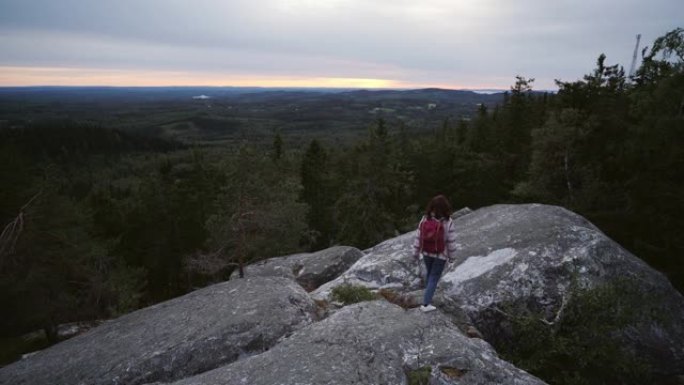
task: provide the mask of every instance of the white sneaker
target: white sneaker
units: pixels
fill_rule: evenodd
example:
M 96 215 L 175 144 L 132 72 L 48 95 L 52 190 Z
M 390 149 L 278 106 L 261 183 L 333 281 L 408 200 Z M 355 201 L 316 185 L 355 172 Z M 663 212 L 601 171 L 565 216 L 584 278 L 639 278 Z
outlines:
M 424 312 L 428 312 L 436 310 L 436 307 L 432 305 L 422 305 L 420 308 L 421 311 Z

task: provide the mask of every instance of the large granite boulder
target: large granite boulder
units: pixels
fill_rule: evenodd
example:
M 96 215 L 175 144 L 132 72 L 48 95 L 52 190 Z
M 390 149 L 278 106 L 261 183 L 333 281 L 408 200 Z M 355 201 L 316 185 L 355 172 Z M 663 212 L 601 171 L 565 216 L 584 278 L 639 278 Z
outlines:
M 5 385 L 55 385 L 141 384 L 157 381 L 171 381 L 209 370 L 262 352 L 270 348 L 281 338 L 314 321 L 315 305 L 307 293 L 292 280 L 276 277 L 257 277 L 233 280 L 198 290 L 181 297 L 131 313 L 97 327 L 84 334 L 58 344 L 25 359 L 0 369 L 0 384 Z
M 303 253 L 263 260 L 245 267 L 244 272 L 246 277 L 255 276 L 278 276 L 290 278 L 296 281 L 308 291 L 313 290 L 325 283 L 336 278 L 345 271 L 363 255 L 361 251 L 353 247 L 345 246 L 337 246 L 312 253 Z M 237 277 L 237 271 L 232 275 Z
M 416 230 L 386 241 L 374 247 L 364 250 L 365 255 L 361 258 L 345 272 L 334 279 L 322 285 L 312 293 L 315 298 L 321 300 L 330 300 L 331 289 L 342 284 L 357 285 L 363 286 L 373 289 L 395 289 L 403 292 L 419 290 L 424 282 L 420 276 L 415 261 L 410 257 L 413 240 L 416 235 Z M 455 221 L 472 213 L 472 209 L 464 208 L 453 213 L 452 217 Z
M 401 291 L 413 291 L 421 288 L 421 278 L 417 273 L 416 264 L 411 255 L 411 247 L 416 231 L 414 231 L 386 241 L 370 249 L 366 250 L 366 254 L 341 275 L 335 279 L 322 285 L 311 293 L 314 298 L 320 300 L 331 300 L 331 289 L 344 284 L 365 286 L 371 289 L 389 289 Z
M 479 210 L 459 221 L 459 263 L 448 270 L 442 277 L 441 288 L 445 296 L 459 299 L 468 314 L 489 341 L 496 345 L 510 339 L 509 331 L 501 326 L 511 315 L 505 312 L 537 314 L 540 320 L 548 325 L 563 321 L 565 306 L 574 298 L 578 298 L 582 290 L 602 289 L 611 285 L 618 289 L 611 297 L 603 296 L 602 305 L 620 313 L 626 327 L 616 324 L 621 342 L 652 366 L 654 373 L 668 375 L 684 373 L 684 297 L 676 291 L 664 275 L 658 272 L 617 244 L 584 218 L 560 207 L 540 205 L 499 205 Z M 631 307 L 631 311 L 625 311 L 625 307 Z
M 498 358 L 496 353 L 484 340 L 467 338 L 454 326 L 450 320 L 439 312 L 425 314 L 416 309 L 406 311 L 399 307 L 384 301 L 373 301 L 347 306 L 330 317 L 300 330 L 265 353 L 174 383 L 174 385 L 229 385 L 236 384 L 264 385 L 287 384 L 311 385 L 316 384 L 367 384 L 384 385 L 407 384 L 409 373 L 429 367 L 430 384 L 459 384 L 468 385 L 501 384 L 536 385 L 545 383 L 535 377 Z
M 511 330 L 502 326 L 507 318 L 523 314 L 537 314 L 541 322 L 550 325 L 563 320 L 563 308 L 579 290 L 603 287 L 607 284 L 627 282 L 638 288 L 637 298 L 631 298 L 635 292 L 615 292 L 614 303 L 648 305 L 629 314 L 628 326 L 619 333 L 625 347 L 632 349 L 651 364 L 657 373 L 670 375 L 684 371 L 684 299 L 664 276 L 614 242 L 584 218 L 560 207 L 534 204 L 522 205 L 498 205 L 477 210 L 454 220 L 458 230 L 458 249 L 455 262 L 447 267 L 437 290 L 436 302 L 448 313 L 456 304 L 469 315 L 471 321 L 494 346 L 510 339 Z M 311 294 L 318 299 L 329 299 L 332 288 L 345 283 L 362 285 L 372 289 L 389 288 L 408 292 L 420 288 L 420 281 L 412 260 L 410 247 L 415 231 L 379 244 L 337 279 L 322 286 Z

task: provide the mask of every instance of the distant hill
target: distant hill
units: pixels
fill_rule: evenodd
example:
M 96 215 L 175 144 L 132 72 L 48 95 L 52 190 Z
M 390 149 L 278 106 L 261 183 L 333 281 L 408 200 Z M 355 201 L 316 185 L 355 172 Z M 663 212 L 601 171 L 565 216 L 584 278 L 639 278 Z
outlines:
M 91 101 L 95 99 L 101 101 L 109 100 L 148 101 L 164 101 L 188 99 L 198 95 L 206 95 L 214 98 L 229 97 L 252 93 L 275 92 L 296 92 L 300 90 L 307 92 L 325 93 L 346 91 L 350 89 L 337 89 L 315 88 L 308 89 L 290 88 L 237 87 L 117 87 L 95 86 L 80 87 L 50 86 L 36 86 L 34 87 L 0 87 L 0 100 L 4 99 L 80 101 Z
M 286 136 L 295 136 L 304 140 L 311 136 L 322 136 L 341 138 L 354 137 L 366 132 L 367 126 L 381 118 L 393 125 L 400 123 L 410 131 L 433 128 L 447 121 L 452 123 L 473 117 L 480 103 L 492 107 L 502 101 L 502 93 L 487 94 L 466 90 L 454 90 L 433 88 L 409 90 L 381 90 L 306 88 L 210 87 L 15 87 L 0 89 L 0 126 L 23 127 L 36 121 L 61 120 L 84 122 L 103 127 L 192 142 L 230 141 L 245 136 L 270 137 L 276 129 Z
M 496 94 L 504 91 L 488 90 L 478 91 L 431 88 L 410 90 L 373 90 L 346 88 L 286 88 L 246 87 L 108 87 L 100 86 L 78 87 L 52 86 L 36 86 L 34 87 L 0 87 L 0 100 L 42 100 L 77 101 L 114 100 L 121 99 L 141 101 L 184 100 L 200 95 L 204 95 L 214 98 L 235 98 L 247 95 L 252 97 L 269 99 L 307 97 L 336 94 L 344 94 L 354 97 L 394 98 L 408 96 L 450 98 L 455 98 L 483 94 Z

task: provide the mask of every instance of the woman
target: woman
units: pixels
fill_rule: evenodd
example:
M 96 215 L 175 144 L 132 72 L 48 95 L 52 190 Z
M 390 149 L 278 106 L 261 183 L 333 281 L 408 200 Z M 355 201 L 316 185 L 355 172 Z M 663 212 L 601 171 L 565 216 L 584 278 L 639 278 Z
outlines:
M 431 303 L 437 285 L 447 261 L 452 262 L 456 251 L 456 236 L 455 227 L 451 218 L 452 210 L 449 202 L 445 196 L 439 195 L 430 200 L 426 208 L 425 213 L 418 226 L 418 232 L 413 244 L 413 255 L 416 260 L 423 259 L 426 269 L 426 286 L 421 311 L 428 312 L 436 309 Z

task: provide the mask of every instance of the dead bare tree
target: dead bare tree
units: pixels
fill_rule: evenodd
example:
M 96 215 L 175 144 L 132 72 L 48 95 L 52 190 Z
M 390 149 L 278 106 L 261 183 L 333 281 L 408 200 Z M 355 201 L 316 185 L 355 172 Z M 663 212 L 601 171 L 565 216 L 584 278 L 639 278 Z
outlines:
M 24 221 L 25 211 L 31 204 L 35 200 L 42 194 L 42 190 L 36 194 L 25 204 L 20 208 L 17 216 L 9 223 L 5 226 L 0 236 L 0 270 L 1 270 L 7 258 L 15 252 L 16 245 L 24 228 Z

